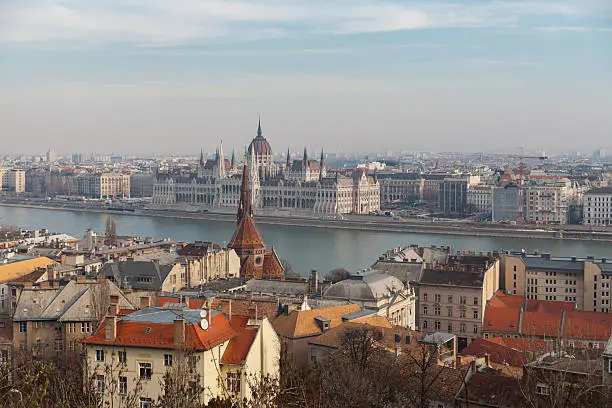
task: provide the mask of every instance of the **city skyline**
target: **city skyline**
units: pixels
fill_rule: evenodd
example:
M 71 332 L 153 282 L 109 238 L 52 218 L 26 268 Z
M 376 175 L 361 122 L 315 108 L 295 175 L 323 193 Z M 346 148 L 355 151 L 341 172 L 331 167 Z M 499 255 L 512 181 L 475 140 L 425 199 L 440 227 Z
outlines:
M 194 154 L 223 140 L 226 152 L 240 152 L 255 134 L 258 114 L 262 116 L 263 132 L 277 152 L 306 147 L 315 155 L 322 145 L 326 151 L 504 151 L 515 153 L 520 145 L 530 150 L 591 152 L 601 146 L 610 152 L 612 128 L 606 114 L 612 104 L 611 68 L 612 6 L 604 1 L 476 2 L 472 1 L 398 2 L 340 2 L 333 5 L 309 2 L 222 2 L 114 0 L 101 7 L 93 2 L 9 1 L 0 5 L 0 107 L 3 111 L 0 132 L 13 141 L 4 153 L 40 154 L 51 147 L 60 152 L 111 151 L 125 153 L 167 153 Z

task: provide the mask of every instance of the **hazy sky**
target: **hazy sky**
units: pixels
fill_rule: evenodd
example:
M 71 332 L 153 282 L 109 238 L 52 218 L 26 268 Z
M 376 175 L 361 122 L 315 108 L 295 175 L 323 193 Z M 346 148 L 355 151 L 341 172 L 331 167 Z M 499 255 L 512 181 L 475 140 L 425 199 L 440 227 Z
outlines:
M 521 144 L 527 150 L 578 150 L 588 152 L 602 146 L 612 152 L 612 0 L 583 0 L 475 1 L 459 0 L 387 1 L 293 0 L 281 1 L 171 0 L 0 0 L 0 153 L 41 153 L 52 147 L 60 152 L 181 153 L 211 150 L 222 137 L 226 152 L 234 148 L 241 150 L 255 134 L 258 117 L 261 113 L 264 133 L 276 151 L 322 148 L 331 151 L 413 150 L 516 151 Z

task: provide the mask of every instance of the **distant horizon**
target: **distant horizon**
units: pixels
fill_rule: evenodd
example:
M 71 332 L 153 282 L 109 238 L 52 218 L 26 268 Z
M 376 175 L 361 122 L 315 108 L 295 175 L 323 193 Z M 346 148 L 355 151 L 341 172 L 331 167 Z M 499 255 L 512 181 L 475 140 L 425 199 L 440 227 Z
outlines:
M 609 117 L 612 102 L 612 2 L 606 0 L 510 0 L 506 1 L 440 0 L 406 2 L 398 0 L 339 0 L 335 2 L 295 0 L 174 1 L 116 0 L 101 3 L 88 0 L 4 0 L 0 5 L 0 134 L 10 142 L 7 153 L 40 154 L 41 146 L 63 152 L 112 151 L 133 154 L 145 151 L 183 154 L 218 144 L 223 138 L 226 150 L 242 151 L 255 134 L 258 116 L 262 117 L 263 132 L 276 152 L 291 148 L 340 152 L 367 151 L 468 151 L 491 150 L 516 153 L 520 145 L 531 151 L 592 151 L 601 147 L 612 152 L 612 122 Z

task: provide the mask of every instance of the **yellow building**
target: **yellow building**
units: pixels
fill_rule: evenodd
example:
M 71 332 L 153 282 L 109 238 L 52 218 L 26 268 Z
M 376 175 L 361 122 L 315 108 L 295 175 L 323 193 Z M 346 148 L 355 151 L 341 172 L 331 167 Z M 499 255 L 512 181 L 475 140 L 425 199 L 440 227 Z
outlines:
M 123 317 L 109 316 L 94 335 L 84 340 L 87 357 L 87 376 L 94 378 L 98 392 L 103 394 L 106 402 L 115 401 L 115 407 L 123 396 L 136 394 L 142 408 L 151 407 L 163 391 L 163 381 L 165 373 L 170 373 L 174 379 L 181 375 L 199 391 L 192 397 L 205 404 L 212 398 L 232 395 L 241 399 L 250 397 L 249 378 L 269 375 L 278 378 L 279 370 L 280 347 L 278 337 L 267 319 L 253 321 L 245 316 L 234 316 L 229 319 L 223 313 L 216 311 L 150 307 Z M 182 367 L 188 367 L 187 371 L 179 371 Z
M 612 280 L 612 263 L 606 258 L 597 259 L 593 257 L 580 258 L 576 257 L 552 257 L 549 253 L 538 254 L 516 253 L 502 254 L 501 261 L 501 269 L 502 281 L 508 294 L 524 296 L 528 299 L 540 300 L 567 301 L 574 302 L 578 310 L 601 312 L 608 312 L 612 309 L 610 291 L 610 284 Z

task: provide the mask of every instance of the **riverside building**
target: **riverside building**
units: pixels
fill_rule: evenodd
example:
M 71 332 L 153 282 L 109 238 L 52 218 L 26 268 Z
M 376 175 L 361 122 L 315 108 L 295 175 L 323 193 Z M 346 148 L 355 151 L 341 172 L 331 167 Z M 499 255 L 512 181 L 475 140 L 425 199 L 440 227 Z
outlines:
M 349 213 L 366 214 L 380 210 L 380 185 L 375 175 L 368 175 L 364 169 L 357 169 L 349 176 L 337 172 L 332 175 L 328 174 L 323 151 L 318 161 L 309 159 L 306 148 L 301 159 L 292 160 L 288 151 L 286 163 L 274 163 L 272 148 L 262 133 L 259 123 L 257 134 L 245 153 L 245 164 L 249 173 L 251 201 L 255 213 L 316 214 L 340 214 Z M 231 161 L 225 160 L 222 144 L 213 159 L 205 162 L 202 154 L 196 172 L 180 173 L 176 172 L 158 173 L 153 190 L 153 207 L 166 208 L 170 207 L 179 208 L 196 207 L 200 209 L 221 208 L 235 209 L 239 206 L 241 180 L 239 167 L 233 155 Z

